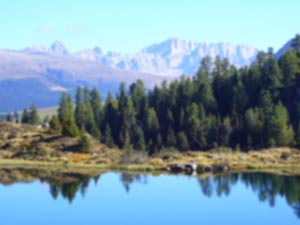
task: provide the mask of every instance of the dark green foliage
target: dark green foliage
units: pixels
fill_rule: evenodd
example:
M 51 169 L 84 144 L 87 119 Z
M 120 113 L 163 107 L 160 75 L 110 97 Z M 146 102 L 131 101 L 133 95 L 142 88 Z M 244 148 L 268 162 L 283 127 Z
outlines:
M 293 142 L 294 133 L 292 128 L 289 124 L 289 117 L 286 108 L 280 103 L 275 106 L 274 106 L 271 116 L 265 119 L 267 119 L 267 125 L 265 129 L 267 134 L 267 142 L 269 146 L 287 146 L 292 144 Z
M 115 144 L 113 139 L 110 126 L 107 124 L 106 123 L 105 134 L 104 138 L 104 142 L 109 148 L 113 148 Z
M 83 132 L 81 132 L 80 137 L 80 152 L 85 153 L 87 153 L 91 152 L 91 148 L 92 146 L 90 137 L 87 133 Z
M 35 105 L 36 104 L 32 104 L 32 105 L 29 112 L 29 123 L 32 124 L 36 124 L 40 123 L 40 118 L 38 114 L 37 109 Z
M 146 150 L 150 154 L 154 154 L 165 148 L 176 147 L 182 151 L 191 150 L 205 150 L 220 146 L 245 149 L 275 146 L 289 146 L 300 145 L 300 61 L 299 36 L 293 42 L 293 49 L 289 50 L 277 61 L 271 48 L 268 53 L 260 52 L 255 62 L 249 67 L 238 69 L 231 65 L 226 59 L 216 58 L 213 64 L 211 59 L 207 57 L 202 60 L 201 65 L 195 77 L 182 77 L 169 83 L 165 82 L 146 93 L 142 80 L 135 82 L 127 89 L 124 83 L 121 84 L 119 92 L 115 98 L 109 92 L 105 104 L 101 103 L 101 98 L 96 88 L 90 92 L 88 88 L 77 88 L 75 114 L 69 96 L 63 94 L 60 105 L 59 114 L 59 120 L 62 126 L 63 134 L 72 136 L 78 133 L 77 126 L 103 142 L 110 147 L 118 146 L 122 149 Z M 28 112 L 24 111 L 22 120 L 28 121 Z
M 173 129 L 170 127 L 169 127 L 167 135 L 166 146 L 169 147 L 175 147 L 176 145 L 176 139 Z
M 58 111 L 58 116 L 60 123 L 62 127 L 62 134 L 66 136 L 68 136 L 75 137 L 79 135 L 79 130 L 76 124 L 75 119 L 74 112 L 74 108 L 71 95 L 67 95 L 66 93 L 63 93 L 61 97 L 61 98 Z
M 143 130 L 139 127 L 137 127 L 134 129 L 133 136 L 133 141 L 132 139 L 134 149 L 140 151 L 145 151 L 146 149 L 145 139 Z
M 28 109 L 24 109 L 24 110 L 21 117 L 21 123 L 29 123 L 29 114 L 27 110 Z
M 22 123 L 26 123 L 35 125 L 39 123 L 40 123 L 40 118 L 38 114 L 37 108 L 36 108 L 35 104 L 32 104 L 31 108 L 30 109 L 30 110 L 25 109 L 22 114 L 21 121 Z
M 82 92 L 82 88 L 79 86 L 77 89 L 76 98 L 75 119 L 76 123 L 79 128 L 82 129 L 85 127 L 85 111 L 83 101 Z
M 13 121 L 13 117 L 12 113 L 8 113 L 6 117 L 6 121 L 8 122 L 12 122 Z
M 300 50 L 300 36 L 298 33 L 292 41 L 292 46 L 298 53 Z
M 187 138 L 184 132 L 179 132 L 178 135 L 178 139 L 177 144 L 178 142 L 177 146 L 180 151 L 185 151 L 190 149 L 189 143 Z
M 97 89 L 95 88 L 91 91 L 90 96 L 91 94 L 91 99 L 90 101 L 94 116 L 95 123 L 97 124 L 99 129 L 101 129 L 101 125 L 103 118 L 103 107 L 100 95 Z
M 49 122 L 50 128 L 52 132 L 59 133 L 59 135 L 62 131 L 62 128 L 59 120 L 57 116 L 52 116 Z

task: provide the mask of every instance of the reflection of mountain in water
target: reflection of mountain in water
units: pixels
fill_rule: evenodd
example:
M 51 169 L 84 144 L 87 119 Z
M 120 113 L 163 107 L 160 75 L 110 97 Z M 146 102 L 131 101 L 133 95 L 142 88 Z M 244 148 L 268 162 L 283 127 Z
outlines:
M 241 183 L 250 188 L 257 194 L 260 201 L 264 202 L 268 202 L 271 206 L 275 206 L 276 202 L 276 197 L 282 196 L 292 208 L 299 219 L 300 217 L 300 176 L 287 176 L 262 173 L 245 173 L 241 174 L 233 174 L 215 177 L 201 178 L 197 178 L 203 195 L 209 197 L 216 196 L 220 197 L 224 195 L 228 197 L 233 190 L 234 192 L 234 186 Z M 99 186 L 98 182 L 100 178 L 101 174 L 97 173 L 92 174 L 82 173 L 70 173 L 56 172 L 44 170 L 22 169 L 0 169 L 0 183 L 6 185 L 10 185 L 17 182 L 30 182 L 37 180 L 49 184 L 51 196 L 55 199 L 60 195 L 71 203 L 75 198 L 77 193 L 81 193 L 83 197 L 87 191 L 92 180 Z M 120 181 L 124 187 L 126 192 L 130 191 L 131 186 L 138 183 L 147 184 L 148 177 L 147 175 L 123 173 L 120 176 Z

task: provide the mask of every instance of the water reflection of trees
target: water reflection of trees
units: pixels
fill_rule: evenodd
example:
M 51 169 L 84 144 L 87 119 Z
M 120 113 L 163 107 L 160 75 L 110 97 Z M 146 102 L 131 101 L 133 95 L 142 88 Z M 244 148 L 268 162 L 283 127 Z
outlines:
M 72 202 L 76 196 L 77 193 L 80 192 L 82 196 L 85 196 L 86 191 L 90 183 L 91 179 L 95 180 L 96 184 L 101 176 L 99 175 L 93 178 L 87 175 L 77 174 L 65 174 L 65 175 L 64 179 L 58 180 L 54 180 L 50 179 L 45 182 L 49 183 L 50 188 L 50 192 L 53 198 L 55 199 L 60 195 L 64 198 L 68 199 L 70 203 L 71 202 Z
M 238 181 L 237 176 L 231 175 L 227 175 L 225 176 L 211 177 L 204 179 L 200 179 L 198 180 L 203 193 L 205 195 L 209 197 L 211 197 L 215 191 L 218 197 L 219 195 L 219 197 L 223 195 L 227 196 L 230 194 L 232 185 L 233 185 Z
M 75 174 L 64 174 L 64 178 L 62 179 L 47 179 L 46 182 L 49 183 L 50 188 L 50 192 L 53 198 L 55 199 L 60 195 L 64 198 L 68 199 L 70 203 L 71 202 L 73 201 L 77 194 L 78 193 L 80 192 L 82 196 L 85 196 L 85 194 L 90 184 L 90 180 L 94 180 L 97 185 L 97 183 L 100 177 L 100 175 L 99 175 L 95 177 L 91 177 L 87 175 Z M 122 173 L 121 175 L 120 173 L 120 180 L 124 187 L 127 193 L 130 191 L 130 188 L 132 184 L 137 183 L 143 183 L 143 184 L 147 183 L 147 175 Z
M 211 177 L 204 179 L 198 179 L 202 191 L 204 195 L 210 197 L 214 195 L 221 196 L 229 196 L 235 184 L 240 183 L 253 190 L 257 195 L 260 201 L 267 202 L 273 207 L 276 203 L 276 197 L 280 196 L 286 199 L 287 202 L 292 208 L 300 219 L 300 176 L 291 176 L 273 175 L 262 173 L 244 173 L 242 174 L 233 174 L 221 176 Z M 20 169 L 0 169 L 0 183 L 6 185 L 11 185 L 17 182 L 31 182 L 35 180 L 39 180 L 48 184 L 49 184 L 51 196 L 55 199 L 61 196 L 71 202 L 72 202 L 79 193 L 84 197 L 92 180 L 97 184 L 101 176 L 96 174 L 91 175 L 74 173 L 54 172 L 46 170 Z M 122 184 L 127 192 L 129 192 L 134 184 L 138 183 L 147 184 L 148 175 L 122 173 L 119 176 Z
M 136 174 L 122 173 L 120 177 L 120 181 L 121 181 L 127 193 L 129 193 L 130 189 L 130 186 L 135 183 L 141 183 L 146 184 L 147 182 L 147 177 L 146 175 Z
M 246 173 L 242 174 L 233 174 L 225 176 L 211 177 L 204 179 L 199 179 L 199 183 L 202 191 L 205 196 L 211 197 L 214 193 L 218 196 L 229 195 L 233 186 L 239 181 L 245 184 L 246 186 L 251 188 L 258 196 L 260 201 L 267 202 L 273 207 L 276 203 L 276 197 L 281 196 L 285 198 L 287 202 L 293 209 L 298 217 L 300 218 L 300 176 L 289 176 L 273 175 L 262 173 Z

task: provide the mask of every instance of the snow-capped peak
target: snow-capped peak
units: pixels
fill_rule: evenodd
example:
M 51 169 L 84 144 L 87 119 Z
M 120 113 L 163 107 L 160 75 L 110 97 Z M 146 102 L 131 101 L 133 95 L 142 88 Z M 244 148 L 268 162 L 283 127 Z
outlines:
M 69 54 L 68 50 L 67 49 L 61 42 L 57 41 L 53 43 L 50 47 L 48 51 L 49 53 L 61 55 L 65 55 Z

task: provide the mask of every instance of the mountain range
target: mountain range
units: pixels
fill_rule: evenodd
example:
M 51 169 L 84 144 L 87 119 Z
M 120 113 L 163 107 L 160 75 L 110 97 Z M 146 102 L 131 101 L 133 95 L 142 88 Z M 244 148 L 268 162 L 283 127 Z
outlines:
M 49 52 L 44 52 L 28 50 L 24 51 L 18 51 L 0 50 L 0 97 L 1 101 L 0 108 L 0 112 L 4 112 L 23 109 L 29 107 L 32 103 L 36 103 L 38 107 L 50 107 L 58 104 L 59 97 L 62 91 L 73 93 L 78 85 L 84 86 L 95 87 L 100 89 L 103 96 L 109 91 L 115 93 L 118 88 L 121 80 L 129 84 L 140 78 L 144 80 L 148 88 L 152 87 L 165 79 L 165 77 L 146 73 L 140 73 L 129 71 L 122 71 L 109 67 L 97 62 L 83 60 L 64 53 L 66 52 L 56 44 L 50 48 Z
M 141 78 L 144 81 L 146 88 L 151 88 L 156 84 L 160 84 L 162 80 L 171 80 L 181 75 L 190 75 L 195 74 L 199 66 L 201 59 L 206 56 L 215 57 L 228 58 L 230 63 L 238 67 L 249 65 L 254 61 L 258 52 L 257 48 L 245 45 L 237 45 L 225 43 L 211 44 L 201 43 L 173 38 L 160 43 L 151 45 L 143 49 L 137 53 L 124 55 L 114 52 L 104 52 L 101 48 L 97 47 L 90 49 L 86 49 L 76 52 L 71 52 L 60 42 L 55 42 L 48 48 L 41 46 L 35 46 L 26 48 L 20 51 L 0 50 L 0 112 L 7 111 L 17 110 L 29 107 L 32 102 L 36 103 L 38 107 L 46 107 L 57 105 L 60 93 L 63 91 L 73 93 L 78 85 L 86 85 L 90 87 L 98 87 L 103 97 L 108 91 L 115 93 L 118 89 L 119 83 L 123 81 L 129 84 Z
M 176 38 L 172 38 L 160 43 L 154 44 L 147 47 L 136 53 L 123 55 L 119 53 L 110 51 L 105 52 L 99 47 L 95 47 L 91 49 L 85 49 L 71 54 L 61 42 L 54 42 L 48 50 L 42 46 L 36 46 L 25 49 L 25 52 L 48 53 L 63 55 L 70 55 L 85 60 L 97 62 L 116 69 L 146 73 L 156 74 L 166 76 L 193 75 L 197 70 L 200 62 L 203 57 L 208 56 L 212 58 L 219 56 L 222 58 L 227 58 L 229 62 L 237 67 L 248 65 L 254 60 L 258 52 L 257 48 L 247 45 L 237 45 L 226 43 L 213 43 L 209 44 L 183 40 Z

